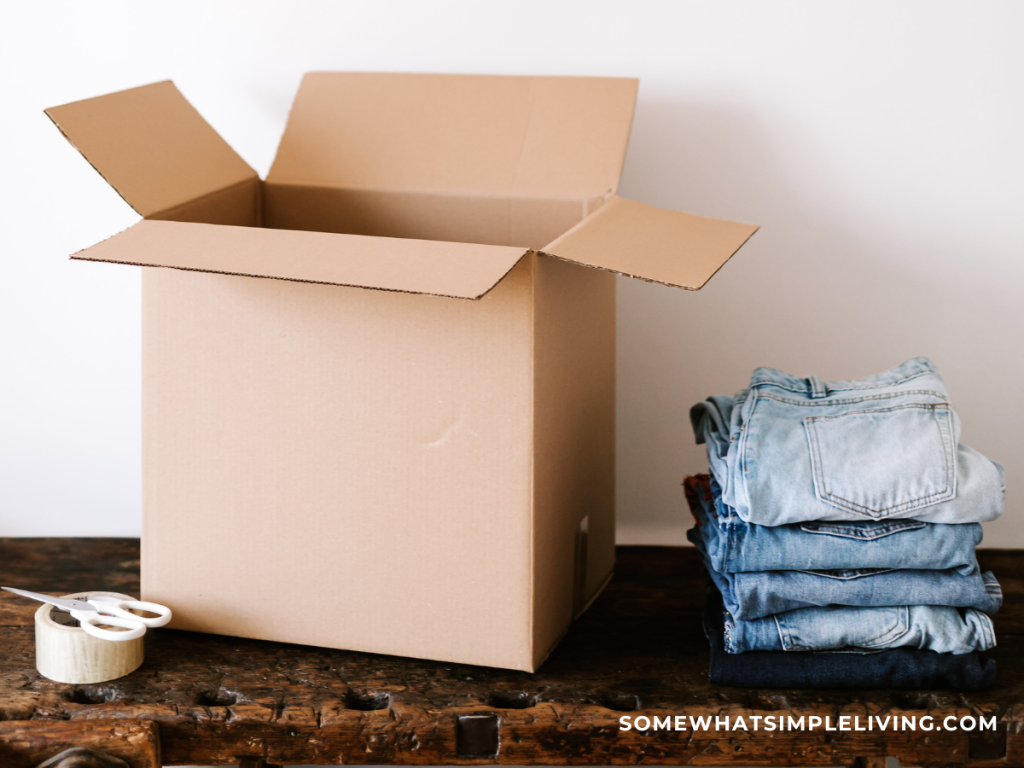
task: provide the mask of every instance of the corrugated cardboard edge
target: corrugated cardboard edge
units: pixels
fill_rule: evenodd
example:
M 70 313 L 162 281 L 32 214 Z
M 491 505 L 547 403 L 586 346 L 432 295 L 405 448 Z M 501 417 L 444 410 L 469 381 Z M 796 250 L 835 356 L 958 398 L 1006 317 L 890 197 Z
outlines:
M 519 262 L 513 265 L 493 286 L 477 296 L 469 297 L 438 293 L 423 292 L 379 287 L 358 285 L 350 283 L 307 280 L 295 278 L 248 274 L 239 272 L 220 271 L 216 270 L 166 266 L 128 261 L 114 261 L 84 257 L 76 254 L 69 257 L 70 260 L 83 261 L 149 268 L 170 269 L 220 275 L 224 275 L 257 279 L 280 280 L 292 282 L 380 291 L 410 295 L 420 295 L 471 301 L 476 301 L 482 298 L 492 291 L 515 267 Z M 525 257 L 530 252 L 523 252 Z
M 617 202 L 631 202 L 610 192 L 604 199 L 600 206 L 576 225 L 539 250 L 542 255 L 591 268 L 611 272 L 621 276 L 670 287 L 693 291 L 700 290 L 750 239 L 759 230 L 760 226 L 692 214 L 687 215 L 731 225 L 753 228 L 743 239 L 732 246 L 731 251 L 723 261 L 698 284 L 689 285 L 651 278 L 640 274 L 586 262 L 553 253 L 559 244 L 571 238 L 573 234 L 586 229 L 605 216 L 615 211 Z
M 70 256 L 70 260 L 84 261 L 142 267 L 159 268 L 261 279 L 282 280 L 294 282 L 356 288 L 366 290 L 374 290 L 412 295 L 423 295 L 475 301 L 484 297 L 500 284 L 523 259 L 535 251 L 524 249 L 522 255 L 486 290 L 476 296 L 466 296 L 424 291 L 415 291 L 350 283 L 322 281 L 283 276 L 250 274 L 250 273 L 165 265 L 138 261 L 102 259 L 84 255 L 97 246 L 118 237 L 133 228 L 136 224 Z
M 56 120 L 51 113 L 52 108 L 48 108 L 43 111 L 46 116 L 66 140 L 107 184 L 111 187 L 119 197 L 137 213 L 141 216 L 143 215 L 117 188 L 104 174 L 85 154 L 66 131 L 62 127 Z M 168 82 L 172 82 L 169 80 L 159 81 L 159 83 Z
M 604 271 L 623 277 L 639 280 L 649 283 L 695 292 L 701 290 L 734 255 L 758 230 L 754 230 L 748 238 L 718 267 L 699 286 L 689 286 L 672 283 L 605 267 L 588 264 L 544 251 L 537 251 L 540 255 L 592 269 Z
M 532 583 L 535 577 L 537 565 L 536 546 L 536 535 L 537 529 L 536 518 L 538 507 L 536 495 L 537 479 L 537 447 L 536 412 L 538 399 L 536 381 L 538 368 L 536 295 L 537 291 L 537 253 L 531 250 L 529 266 L 533 273 L 530 282 L 530 337 L 532 349 L 529 361 L 531 381 L 529 411 L 531 421 L 530 436 L 529 495 L 528 572 L 531 583 L 529 591 L 528 607 L 527 635 L 529 639 L 526 655 L 525 670 L 533 674 L 541 664 L 535 660 L 536 652 L 535 628 L 537 624 L 537 595 Z
M 174 212 L 231 188 L 239 186 L 244 182 L 254 183 L 258 186 L 262 183 L 259 176 L 205 119 L 194 106 L 181 93 L 171 79 L 166 79 L 98 96 L 45 108 L 44 113 L 65 138 L 93 168 L 133 210 L 146 218 L 168 219 L 173 217 Z M 85 102 L 98 102 L 110 97 L 123 97 L 132 92 L 149 90 L 161 86 L 169 86 L 180 99 L 192 116 L 209 131 L 224 148 L 249 170 L 246 178 L 220 184 L 217 188 L 147 213 L 142 211 L 128 199 L 119 187 L 88 156 L 82 148 L 72 137 L 71 132 L 60 123 L 54 113 L 77 106 Z M 256 218 L 258 223 L 259 209 L 257 204 Z M 259 190 L 257 190 L 257 201 L 259 198 Z

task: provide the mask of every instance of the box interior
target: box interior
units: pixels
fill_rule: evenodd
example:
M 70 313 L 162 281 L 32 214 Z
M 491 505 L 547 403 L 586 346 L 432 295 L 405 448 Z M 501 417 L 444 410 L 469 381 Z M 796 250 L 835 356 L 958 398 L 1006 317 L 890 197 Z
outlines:
M 265 187 L 263 215 L 266 226 L 366 235 L 479 243 L 540 249 L 597 209 L 617 188 L 628 141 L 637 90 L 635 79 L 607 78 L 445 76 L 314 72 L 304 76 Z
M 169 81 L 50 110 L 50 115 L 130 205 L 148 219 L 539 248 L 573 227 L 615 191 L 625 155 L 636 93 L 635 79 L 454 76 L 315 72 L 304 76 L 271 170 L 264 182 L 212 129 Z

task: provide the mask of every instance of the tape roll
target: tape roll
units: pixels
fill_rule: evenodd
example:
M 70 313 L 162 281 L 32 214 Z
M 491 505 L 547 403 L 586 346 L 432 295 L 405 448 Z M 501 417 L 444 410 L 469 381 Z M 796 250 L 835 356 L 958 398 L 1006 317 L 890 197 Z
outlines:
M 36 649 L 36 665 L 40 674 L 56 682 L 76 684 L 97 683 L 109 681 L 125 676 L 138 668 L 144 660 L 144 637 L 129 641 L 117 642 L 100 639 L 88 634 L 78 626 L 70 626 L 60 623 L 53 618 L 55 613 L 60 617 L 66 617 L 48 604 L 44 604 L 35 613 Z M 109 596 L 124 599 L 134 599 L 126 595 L 110 592 L 95 591 L 64 595 L 65 598 L 87 598 L 91 596 Z

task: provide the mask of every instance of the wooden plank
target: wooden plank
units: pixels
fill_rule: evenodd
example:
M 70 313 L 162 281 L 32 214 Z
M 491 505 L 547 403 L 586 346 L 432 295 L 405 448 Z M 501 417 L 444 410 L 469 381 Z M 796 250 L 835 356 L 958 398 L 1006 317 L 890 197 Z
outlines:
M 280 768 L 280 766 L 275 766 L 261 759 L 255 758 L 242 758 L 238 768 Z
M 153 722 L 83 720 L 67 722 L 0 722 L 0 764 L 6 768 L 32 768 L 70 748 L 92 749 L 122 760 L 132 768 L 162 768 L 158 726 Z
M 707 646 L 700 627 L 705 577 L 690 548 L 620 547 L 616 577 L 536 674 L 162 630 L 147 635 L 146 662 L 133 675 L 102 685 L 65 686 L 41 678 L 34 669 L 30 617 L 0 628 L 0 720 L 28 721 L 45 730 L 57 724 L 147 720 L 159 724 L 163 757 L 168 764 L 364 764 L 541 764 L 844 765 L 896 755 L 902 765 L 968 765 L 978 767 L 1024 764 L 1024 635 L 1000 630 L 1024 619 L 1013 600 L 997 619 L 999 684 L 990 692 L 856 690 L 852 691 L 752 690 L 711 686 L 707 680 Z M 898 731 L 878 732 L 659 730 L 619 731 L 622 715 L 734 717 L 831 717 L 874 714 L 942 717 L 952 714 L 993 714 L 1002 722 L 999 733 Z M 135 551 L 111 540 L 65 540 L 66 562 L 50 567 L 55 544 L 0 540 L 0 579 L 10 579 L 8 564 L 22 552 L 34 565 L 30 586 L 47 591 L 87 589 L 93 584 L 131 594 Z M 1004 583 L 1023 571 L 1024 553 L 1006 552 L 985 555 Z M 92 548 L 106 554 L 109 571 L 105 577 Z
M 2 585 L 55 595 L 91 590 L 117 592 L 137 596 L 139 592 L 139 540 L 127 538 L 0 538 L 0 576 Z M 32 617 L 39 604 L 0 590 L 0 627 L 32 625 Z

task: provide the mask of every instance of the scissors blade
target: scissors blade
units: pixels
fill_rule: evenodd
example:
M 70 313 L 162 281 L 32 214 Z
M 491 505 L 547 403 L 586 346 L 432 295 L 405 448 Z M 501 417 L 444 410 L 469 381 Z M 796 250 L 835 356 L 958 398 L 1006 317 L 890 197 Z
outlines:
M 75 610 L 82 611 L 97 612 L 97 608 L 93 605 L 86 601 L 54 597 L 48 595 L 12 588 L 4 587 L 0 587 L 0 589 L 25 597 L 50 604 L 62 610 L 67 611 Z

